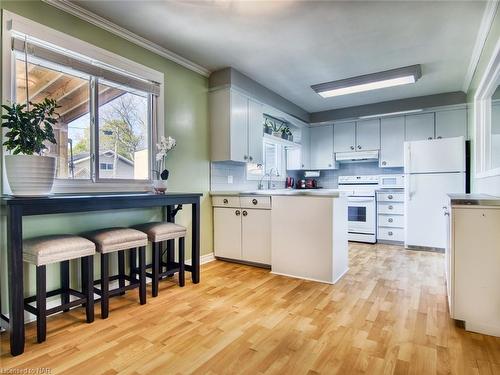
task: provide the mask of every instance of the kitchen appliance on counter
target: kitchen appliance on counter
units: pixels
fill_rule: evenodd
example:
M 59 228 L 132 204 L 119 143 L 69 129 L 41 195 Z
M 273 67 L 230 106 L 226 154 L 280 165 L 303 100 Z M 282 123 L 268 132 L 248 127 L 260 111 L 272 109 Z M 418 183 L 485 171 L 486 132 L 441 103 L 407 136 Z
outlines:
M 313 179 L 299 179 L 297 182 L 296 188 L 299 189 L 319 189 L 322 188 L 318 186 L 317 180 Z
M 421 247 L 437 249 L 444 249 L 446 245 L 447 234 L 446 219 L 443 214 L 443 207 L 447 206 L 448 200 L 447 193 L 465 193 L 466 185 L 466 145 L 464 137 L 405 142 L 404 147 L 405 201 L 405 247 Z
M 293 189 L 295 185 L 295 181 L 293 177 L 288 177 L 290 176 L 286 177 L 286 181 L 285 186 L 287 189 Z
M 379 183 L 379 176 L 375 175 L 367 176 L 338 176 L 338 188 L 348 196 L 348 240 L 353 241 L 371 243 L 376 243 L 376 205 L 375 192 Z

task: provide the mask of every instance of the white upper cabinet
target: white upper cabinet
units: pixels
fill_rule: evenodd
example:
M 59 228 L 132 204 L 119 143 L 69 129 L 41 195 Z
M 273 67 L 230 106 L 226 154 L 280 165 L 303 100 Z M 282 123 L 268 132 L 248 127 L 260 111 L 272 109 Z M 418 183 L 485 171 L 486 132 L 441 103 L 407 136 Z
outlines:
M 310 136 L 310 128 L 308 127 L 302 127 L 301 132 L 301 169 L 306 169 L 310 168 L 311 160 Z
M 253 100 L 248 99 L 248 153 L 249 161 L 256 164 L 263 164 L 263 105 Z
M 434 139 L 434 113 L 426 113 L 424 114 L 412 115 L 406 116 L 406 122 L 405 126 L 406 130 L 406 141 L 413 141 L 430 139 Z
M 438 139 L 452 137 L 457 137 L 462 136 L 467 137 L 467 113 L 466 109 L 458 109 L 454 110 L 451 110 L 436 112 L 435 117 L 436 124 L 435 125 L 435 137 Z
M 333 147 L 334 136 L 333 131 L 333 125 L 329 125 L 325 126 L 315 126 L 310 128 L 310 169 L 335 169 Z
M 356 147 L 356 129 L 355 122 L 345 122 L 345 123 L 334 124 L 333 139 L 333 150 L 335 153 L 340 152 L 344 152 L 355 151 Z M 310 146 L 313 146 L 312 142 Z
M 405 120 L 404 115 L 400 117 L 384 118 L 381 119 L 380 130 L 380 137 L 381 141 L 380 148 L 379 166 L 383 168 L 394 167 L 404 167 L 404 152 L 405 130 Z
M 374 119 L 370 120 L 358 121 L 356 123 L 356 151 L 375 150 L 380 149 L 380 119 Z
M 210 92 L 209 97 L 210 122 L 211 130 L 211 161 L 225 161 L 229 160 L 243 162 L 262 163 L 263 148 L 263 106 L 259 103 L 250 99 L 241 93 L 235 90 L 228 88 Z

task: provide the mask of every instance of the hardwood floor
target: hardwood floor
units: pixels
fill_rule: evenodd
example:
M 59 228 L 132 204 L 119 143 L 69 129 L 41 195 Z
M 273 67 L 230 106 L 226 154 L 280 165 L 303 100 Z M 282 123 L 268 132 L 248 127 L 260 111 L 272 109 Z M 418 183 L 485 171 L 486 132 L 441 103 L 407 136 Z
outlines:
M 111 300 L 110 317 L 104 321 L 99 318 L 99 308 L 94 324 L 84 324 L 84 311 L 80 308 L 48 319 L 47 342 L 36 345 L 36 327 L 32 324 L 28 325 L 26 352 L 18 357 L 10 357 L 7 334 L 1 334 L 0 371 L 12 368 L 50 368 L 52 374 L 178 374 L 258 374 L 262 373 L 297 374 L 500 374 L 500 338 L 466 332 L 448 318 L 443 269 L 443 254 L 407 251 L 397 246 L 350 244 L 350 272 L 335 286 L 271 275 L 267 270 L 217 261 L 202 266 L 202 284 L 194 285 L 189 282 L 183 290 L 170 281 L 161 283 L 159 298 L 149 298 L 146 306 L 138 306 L 136 291 Z

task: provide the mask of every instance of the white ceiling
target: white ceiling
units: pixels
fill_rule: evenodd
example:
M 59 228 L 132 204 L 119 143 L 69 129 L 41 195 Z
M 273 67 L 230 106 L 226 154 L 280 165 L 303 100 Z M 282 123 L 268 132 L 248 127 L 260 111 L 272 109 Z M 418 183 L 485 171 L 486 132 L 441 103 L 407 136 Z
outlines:
M 226 1 L 222 0 L 202 1 L 79 1 L 73 2 L 212 71 L 229 66 L 233 67 L 306 110 L 312 112 L 411 97 L 462 90 L 464 81 L 485 5 L 482 1 L 279 1 Z M 310 85 L 400 67 L 422 63 L 423 77 L 415 84 L 325 99 L 313 92 Z

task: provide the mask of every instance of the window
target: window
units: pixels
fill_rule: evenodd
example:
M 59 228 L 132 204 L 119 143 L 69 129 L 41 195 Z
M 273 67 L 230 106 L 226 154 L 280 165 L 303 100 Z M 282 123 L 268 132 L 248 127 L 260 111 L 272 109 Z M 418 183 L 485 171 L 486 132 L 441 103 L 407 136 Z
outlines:
M 98 190 L 135 190 L 149 187 L 152 171 L 155 139 L 163 134 L 163 74 L 114 54 L 6 11 L 3 22 L 3 39 L 2 50 L 4 61 L 11 59 L 12 65 L 6 64 L 2 70 L 2 78 L 13 83 L 5 91 L 5 101 L 23 103 L 27 101 L 38 102 L 48 97 L 56 100 L 60 106 L 57 111 L 61 117 L 54 128 L 57 144 L 48 143 L 46 153 L 57 158 L 57 177 L 54 192 L 93 191 L 92 184 L 102 183 Z
M 247 180 L 260 180 L 265 175 L 271 175 L 273 180 L 284 180 L 286 177 L 286 147 L 278 141 L 276 143 L 273 140 L 263 139 L 263 165 L 257 164 L 247 163 Z

